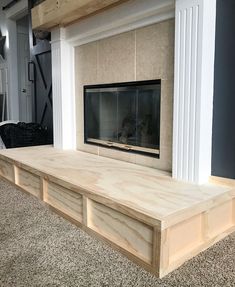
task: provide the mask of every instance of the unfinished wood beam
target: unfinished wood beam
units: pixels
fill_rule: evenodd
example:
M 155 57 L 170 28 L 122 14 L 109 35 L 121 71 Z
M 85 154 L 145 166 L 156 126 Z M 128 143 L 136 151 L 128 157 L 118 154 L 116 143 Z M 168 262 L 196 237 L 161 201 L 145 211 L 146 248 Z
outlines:
M 114 5 L 118 5 L 128 0 L 47 0 L 35 7 L 31 10 L 32 16 L 32 28 L 34 29 L 49 30 L 57 26 L 65 26 L 78 20 L 100 12 L 105 9 L 113 7 Z

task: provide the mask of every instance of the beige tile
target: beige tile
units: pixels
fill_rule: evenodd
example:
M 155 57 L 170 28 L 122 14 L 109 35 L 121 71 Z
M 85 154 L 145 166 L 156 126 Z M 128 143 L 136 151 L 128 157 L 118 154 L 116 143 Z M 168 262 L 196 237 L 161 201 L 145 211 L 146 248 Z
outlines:
M 143 28 L 136 31 L 136 68 L 137 80 L 162 79 L 161 94 L 161 111 L 160 134 L 160 159 L 139 155 L 136 156 L 136 163 L 139 164 L 168 171 L 172 171 L 172 137 L 173 115 L 173 87 L 174 55 L 174 21 L 170 20 Z
M 119 160 L 132 163 L 135 163 L 136 158 L 136 154 L 113 149 L 100 147 L 99 150 L 99 155 L 101 156 L 108 157 L 110 158 Z
M 116 82 L 135 81 L 135 31 L 125 33 L 105 39 L 98 42 L 98 83 L 111 83 Z
M 76 101 L 75 99 L 76 107 L 76 128 L 78 133 L 84 133 L 84 108 L 83 91 L 83 86 L 81 84 L 77 87 L 76 92 Z
M 174 46 L 175 34 L 175 19 L 171 19 L 159 23 L 154 25 L 159 26 L 160 33 L 158 33 L 159 36 L 161 41 L 161 45 L 166 46 Z
M 85 152 L 91 153 L 97 155 L 98 155 L 98 146 L 93 145 L 84 143 L 84 134 L 82 133 L 77 133 L 77 150 L 79 150 Z
M 139 80 L 158 79 L 162 79 L 173 78 L 174 62 L 174 22 L 171 20 L 167 21 L 142 28 L 136 31 L 136 79 Z
M 136 71 L 136 81 L 142 80 L 163 79 L 173 79 L 173 55 L 174 51 L 173 48 L 165 49 L 165 47 L 152 47 L 146 43 L 146 44 L 138 46 L 137 50 Z M 144 51 L 143 53 L 140 51 Z
M 168 145 L 170 146 L 164 146 L 160 147 L 160 155 L 159 162 L 155 161 L 153 166 L 154 168 L 158 168 L 163 170 L 171 172 L 172 170 L 172 144 Z M 160 166 L 159 164 L 160 161 Z
M 170 81 L 165 81 L 167 80 L 163 81 L 162 80 L 161 93 L 161 111 L 160 132 L 160 145 L 163 146 L 168 146 L 172 144 L 173 123 L 173 83 Z
M 97 42 L 93 42 L 75 48 L 75 66 L 76 80 L 78 84 L 84 84 L 82 85 L 89 84 L 93 84 L 97 83 Z
M 153 164 L 154 160 L 160 161 L 158 159 L 154 159 L 153 157 L 141 155 L 139 154 L 137 154 L 136 157 L 136 164 L 137 164 L 149 167 L 153 167 Z
M 75 98 L 76 106 L 76 113 L 77 133 L 84 133 L 84 116 L 83 89 L 84 85 L 97 83 L 97 42 L 93 42 L 95 43 L 91 43 L 84 45 L 75 48 L 75 74 L 76 72 L 75 81 L 75 88 L 76 100 Z
M 172 151 L 170 146 L 165 148 L 161 147 L 160 152 L 160 158 L 157 158 L 148 156 L 140 155 L 136 155 L 136 164 L 137 164 L 158 169 L 171 172 L 172 168 Z

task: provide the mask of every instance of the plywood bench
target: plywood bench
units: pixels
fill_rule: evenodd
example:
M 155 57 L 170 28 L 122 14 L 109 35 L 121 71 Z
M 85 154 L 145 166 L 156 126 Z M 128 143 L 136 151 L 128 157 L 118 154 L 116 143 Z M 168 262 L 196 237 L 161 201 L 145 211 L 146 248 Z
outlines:
M 73 222 L 90 234 L 104 240 L 138 264 L 160 277 L 165 275 L 179 266 L 187 260 L 235 230 L 235 185 L 223 183 L 219 185 L 209 184 L 201 186 L 174 181 L 169 174 L 152 169 L 101 157 L 81 152 L 57 150 L 49 146 L 24 148 L 4 150 L 0 152 L 0 175 L 20 188 L 47 203 L 52 209 Z

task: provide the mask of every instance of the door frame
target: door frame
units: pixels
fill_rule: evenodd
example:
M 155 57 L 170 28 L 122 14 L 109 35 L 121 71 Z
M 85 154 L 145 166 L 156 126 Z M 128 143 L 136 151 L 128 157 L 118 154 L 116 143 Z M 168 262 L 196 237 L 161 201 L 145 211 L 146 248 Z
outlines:
M 22 27 L 17 21 L 17 41 L 18 63 L 17 67 L 18 73 L 18 82 L 19 104 L 19 117 L 20 121 L 31 122 L 32 122 L 33 110 L 32 101 L 31 84 L 28 80 L 28 72 L 27 67 L 30 60 L 30 56 L 29 37 L 29 25 L 27 22 L 27 27 L 23 26 L 23 30 Z M 22 63 L 22 57 L 27 54 L 22 53 L 21 45 L 20 40 L 21 42 L 23 36 L 27 38 L 28 46 L 27 58 L 27 62 L 23 61 Z M 21 86 L 21 74 L 24 73 L 25 81 L 25 85 Z M 22 93 L 22 89 L 26 89 L 26 93 L 24 94 Z M 21 98 L 25 95 L 25 99 Z M 28 107 L 30 109 L 27 109 L 27 105 Z M 24 111 L 25 108 L 25 113 Z
M 17 55 L 18 51 L 17 44 L 17 21 L 28 14 L 28 0 L 19 0 L 16 4 L 9 8 L 5 11 L 5 15 L 7 24 L 8 36 L 9 47 L 7 55 L 8 73 L 8 86 L 7 109 L 7 119 L 19 121 L 19 101 L 18 78 L 18 69 L 14 68 L 17 66 L 18 67 Z

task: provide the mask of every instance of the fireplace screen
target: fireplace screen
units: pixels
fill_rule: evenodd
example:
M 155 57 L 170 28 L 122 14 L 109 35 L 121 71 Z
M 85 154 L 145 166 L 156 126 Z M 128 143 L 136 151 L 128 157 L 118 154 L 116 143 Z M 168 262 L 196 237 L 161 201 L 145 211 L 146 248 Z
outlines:
M 160 79 L 152 81 L 147 81 L 124 83 L 89 86 L 84 86 L 85 117 L 84 121 L 85 127 L 85 142 L 87 143 L 106 146 L 112 148 L 117 148 L 132 152 L 149 154 L 159 157 L 160 117 L 160 105 L 161 83 Z

